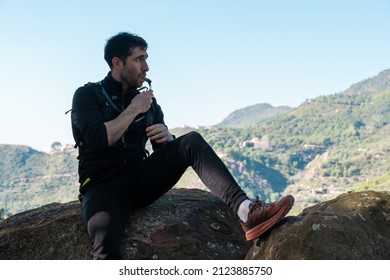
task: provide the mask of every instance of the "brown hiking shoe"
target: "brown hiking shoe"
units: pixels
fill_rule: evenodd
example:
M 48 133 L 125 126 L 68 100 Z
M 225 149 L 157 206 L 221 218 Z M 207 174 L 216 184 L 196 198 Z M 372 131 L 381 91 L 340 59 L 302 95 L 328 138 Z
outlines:
M 270 203 L 265 203 L 260 201 L 258 196 L 255 202 L 252 202 L 250 206 L 249 205 L 250 210 L 248 215 L 248 219 L 246 223 L 241 222 L 241 225 L 246 233 L 246 240 L 252 240 L 258 238 L 285 217 L 292 207 L 294 203 L 294 197 L 290 195 L 281 198 L 278 202 Z

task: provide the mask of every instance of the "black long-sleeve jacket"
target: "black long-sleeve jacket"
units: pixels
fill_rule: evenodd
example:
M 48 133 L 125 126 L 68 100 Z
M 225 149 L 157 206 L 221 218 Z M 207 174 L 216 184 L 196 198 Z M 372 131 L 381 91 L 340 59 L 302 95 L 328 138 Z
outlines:
M 115 106 L 112 106 L 105 97 L 99 84 L 95 83 L 89 83 L 77 89 L 73 97 L 72 105 L 71 118 L 73 135 L 76 143 L 79 149 L 79 173 L 80 191 L 82 194 L 84 185 L 110 178 L 115 175 L 144 159 L 146 155 L 145 146 L 148 139 L 146 135 L 146 127 L 155 124 L 164 124 L 164 114 L 154 98 L 151 107 L 147 113 L 138 115 L 121 138 L 112 146 L 108 146 L 107 132 L 104 123 L 114 119 L 120 114 L 116 109 L 122 110 L 126 108 L 134 97 L 139 93 L 136 89 L 132 90 L 125 94 L 122 94 L 122 85 L 111 77 L 111 73 L 107 73 L 109 74 L 100 82 L 103 87 Z M 157 150 L 161 145 L 152 142 L 153 150 Z

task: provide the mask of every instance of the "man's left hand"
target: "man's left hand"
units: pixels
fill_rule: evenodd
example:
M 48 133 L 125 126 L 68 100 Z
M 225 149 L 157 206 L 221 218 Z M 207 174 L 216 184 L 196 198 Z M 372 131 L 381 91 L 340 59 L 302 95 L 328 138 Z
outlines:
M 146 128 L 147 137 L 152 141 L 154 141 L 161 144 L 166 143 L 173 140 L 173 137 L 167 128 L 164 124 L 156 124 Z

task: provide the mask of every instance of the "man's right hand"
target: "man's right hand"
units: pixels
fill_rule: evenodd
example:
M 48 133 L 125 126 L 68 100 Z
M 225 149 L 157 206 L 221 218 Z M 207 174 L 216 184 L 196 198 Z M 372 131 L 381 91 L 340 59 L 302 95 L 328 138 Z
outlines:
M 154 97 L 153 92 L 152 90 L 148 90 L 140 93 L 133 98 L 130 104 L 127 109 L 135 112 L 138 114 L 144 113 L 149 110 L 153 101 L 152 98 Z
M 129 106 L 116 118 L 112 120 L 104 123 L 106 127 L 107 133 L 108 145 L 111 146 L 115 144 L 118 139 L 124 134 L 128 127 L 133 121 L 138 114 L 144 113 L 149 110 L 153 101 L 152 99 L 154 95 L 152 90 L 148 90 L 140 93 L 133 98 Z

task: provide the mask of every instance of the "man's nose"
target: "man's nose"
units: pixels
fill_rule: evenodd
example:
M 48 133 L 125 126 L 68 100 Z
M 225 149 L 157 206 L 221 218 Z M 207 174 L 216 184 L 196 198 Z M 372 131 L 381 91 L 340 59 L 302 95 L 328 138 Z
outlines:
M 143 66 L 143 71 L 147 72 L 148 70 L 149 72 L 149 67 L 147 62 L 145 62 Z

